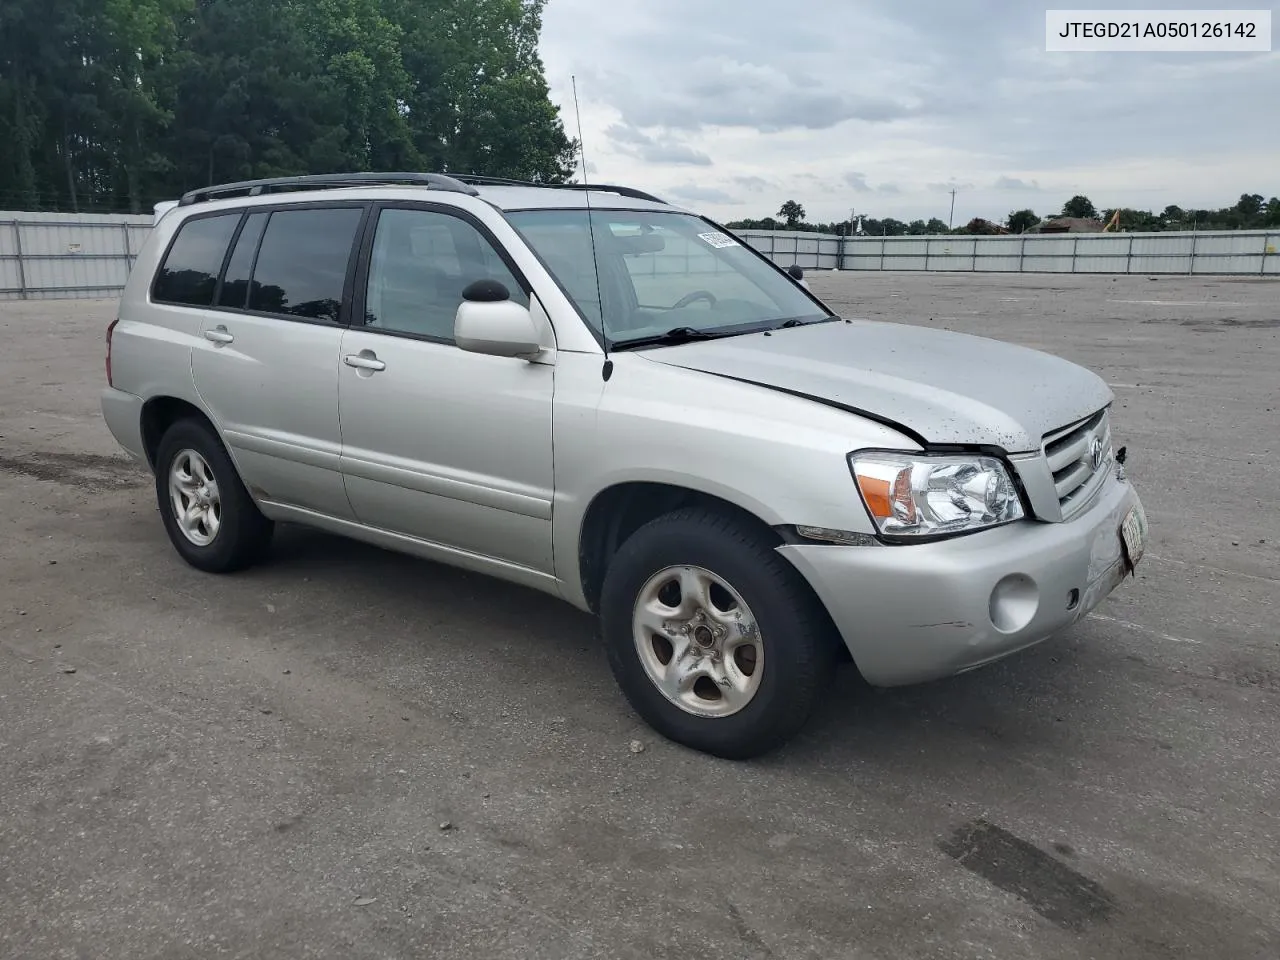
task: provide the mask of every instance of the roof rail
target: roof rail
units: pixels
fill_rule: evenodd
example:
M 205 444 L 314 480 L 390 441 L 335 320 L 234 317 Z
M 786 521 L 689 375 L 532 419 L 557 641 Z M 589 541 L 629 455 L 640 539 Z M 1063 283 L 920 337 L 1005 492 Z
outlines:
M 599 184 L 557 183 L 543 183 L 504 178 L 465 174 L 458 174 L 453 177 L 463 183 L 496 186 L 517 186 L 555 189 L 586 190 L 615 193 L 622 196 L 654 202 L 667 205 L 667 201 L 646 192 L 626 186 Z
M 465 194 L 475 196 L 479 191 L 458 179 L 437 173 L 407 172 L 359 172 L 285 177 L 244 181 L 194 189 L 184 194 L 179 201 L 180 206 L 237 196 L 251 196 L 295 190 L 318 190 L 371 185 L 405 185 Z
M 582 191 L 587 190 L 613 193 L 630 198 L 645 200 L 662 204 L 668 205 L 667 201 L 649 193 L 633 188 L 625 186 L 592 183 L 588 184 L 581 184 L 574 183 L 559 185 L 564 188 Z

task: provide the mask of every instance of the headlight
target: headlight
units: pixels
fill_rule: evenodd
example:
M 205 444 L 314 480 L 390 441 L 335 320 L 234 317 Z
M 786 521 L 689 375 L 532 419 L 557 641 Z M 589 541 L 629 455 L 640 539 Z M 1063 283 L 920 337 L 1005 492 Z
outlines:
M 936 456 L 883 453 L 854 453 L 849 458 L 861 497 L 879 532 L 885 536 L 928 537 L 971 532 L 1021 519 L 1024 515 L 1019 495 L 1003 463 L 995 458 L 973 455 Z

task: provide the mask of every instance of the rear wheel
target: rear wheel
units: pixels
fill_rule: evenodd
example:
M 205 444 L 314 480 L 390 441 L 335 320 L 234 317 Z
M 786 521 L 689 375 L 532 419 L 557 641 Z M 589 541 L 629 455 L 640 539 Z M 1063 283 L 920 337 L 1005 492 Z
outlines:
M 690 508 L 664 516 L 639 529 L 620 549 L 607 570 L 601 602 L 602 629 L 614 675 L 633 708 L 657 731 L 676 742 L 725 758 L 744 759 L 770 751 L 796 733 L 808 718 L 833 670 L 836 649 L 827 617 L 798 573 L 778 554 L 764 532 L 735 517 Z
M 159 443 L 155 466 L 157 498 L 165 529 L 177 552 L 192 566 L 208 572 L 228 573 L 251 565 L 263 556 L 273 533 L 273 525 L 256 507 L 214 430 L 197 419 L 182 419 L 170 426 Z

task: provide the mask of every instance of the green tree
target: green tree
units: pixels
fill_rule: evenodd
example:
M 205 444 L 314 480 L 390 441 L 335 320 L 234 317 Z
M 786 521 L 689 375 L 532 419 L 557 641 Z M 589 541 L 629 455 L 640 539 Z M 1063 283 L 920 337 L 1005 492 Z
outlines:
M 177 38 L 175 18 L 192 10 L 192 0 L 105 0 L 101 21 L 101 32 L 94 35 L 91 84 L 99 93 L 102 112 L 102 126 L 99 132 L 104 165 L 111 170 L 115 196 L 124 198 L 131 213 L 143 211 L 149 182 L 172 168 L 172 162 L 159 147 L 161 136 L 172 119 L 172 91 L 163 80 L 163 66 L 176 54 Z
M 1024 233 L 1041 222 L 1040 218 L 1029 208 L 1010 212 L 1005 224 L 1012 233 L 1019 234 Z
M 1092 202 L 1086 197 L 1082 195 L 1075 195 L 1064 204 L 1061 215 L 1065 217 L 1094 219 L 1098 218 L 1098 212 Z
M 925 226 L 925 233 L 929 235 L 941 235 L 949 233 L 950 229 L 946 223 L 937 218 L 931 218 Z
M 550 98 L 537 48 L 542 0 L 5 0 L 0 3 L 0 203 L 27 208 L 140 210 L 198 185 L 253 177 L 368 169 L 444 169 L 550 181 L 563 181 L 573 172 L 576 151 Z
M 1251 219 L 1259 216 L 1264 207 L 1264 197 L 1260 194 L 1242 194 L 1234 208 L 1244 219 Z
M 806 212 L 803 206 L 795 200 L 788 200 L 782 204 L 777 214 L 777 216 L 783 219 L 789 229 L 804 221 L 806 216 Z
M 544 0 L 388 0 L 405 32 L 405 66 L 412 83 L 403 105 L 415 145 L 427 168 L 551 182 L 565 182 L 576 167 L 577 143 L 567 137 L 557 108 L 551 103 L 537 46 Z

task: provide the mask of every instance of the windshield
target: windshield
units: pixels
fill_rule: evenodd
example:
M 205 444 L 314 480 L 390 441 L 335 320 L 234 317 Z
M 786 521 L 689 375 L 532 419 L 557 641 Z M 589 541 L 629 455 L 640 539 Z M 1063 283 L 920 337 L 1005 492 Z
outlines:
M 507 217 L 547 265 L 588 322 L 614 347 L 657 338 L 679 329 L 687 339 L 771 329 L 787 321 L 805 322 L 829 319 L 829 314 L 783 273 L 701 218 L 683 213 L 576 209 L 513 212 Z M 589 225 L 594 225 L 594 254 Z

